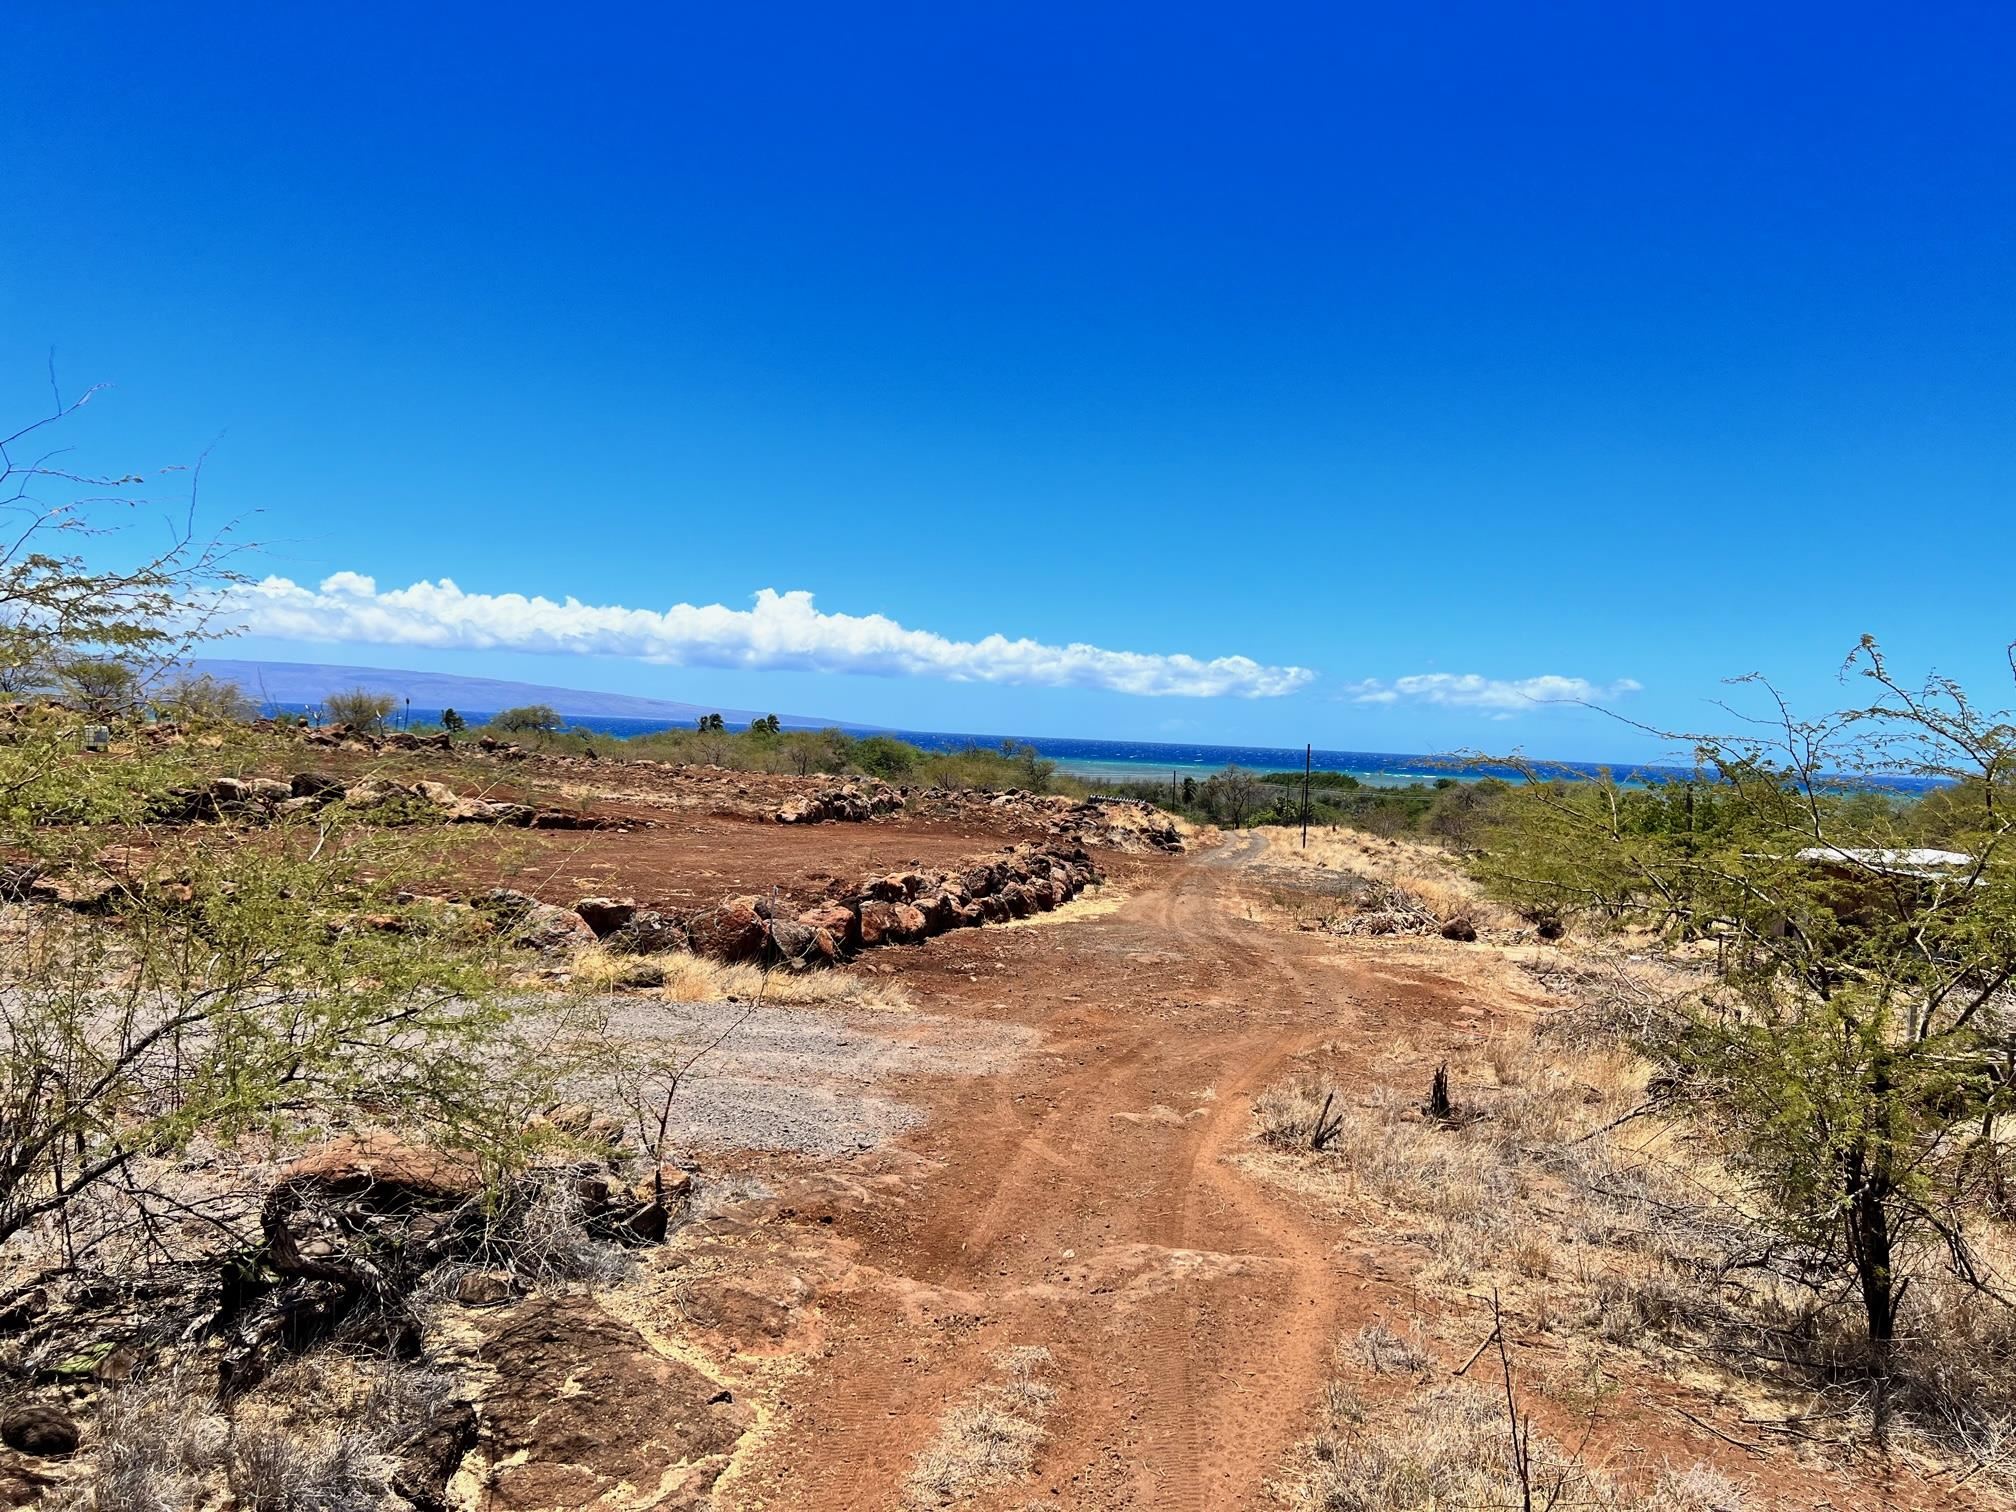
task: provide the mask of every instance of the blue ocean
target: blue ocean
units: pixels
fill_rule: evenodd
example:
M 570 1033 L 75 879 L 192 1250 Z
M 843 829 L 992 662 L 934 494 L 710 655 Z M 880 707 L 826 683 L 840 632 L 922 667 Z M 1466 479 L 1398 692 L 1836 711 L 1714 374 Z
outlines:
M 1305 750 L 1256 746 L 1122 741 L 1039 736 L 1011 736 L 846 727 L 850 735 L 887 734 L 930 751 L 954 751 L 977 745 L 998 748 L 1005 741 L 1033 747 L 1065 774 L 1103 781 L 1155 781 L 1172 777 L 1206 777 L 1232 764 L 1259 773 L 1303 770 Z M 1444 778 L 1470 780 L 1492 775 L 1515 779 L 1520 775 L 1509 768 L 1454 755 L 1430 755 L 1315 749 L 1312 763 L 1317 770 L 1348 773 L 1365 785 L 1402 787 Z M 1543 769 L 1564 777 L 1595 776 L 1607 770 L 1624 782 L 1648 783 L 1689 777 L 1686 769 L 1662 765 L 1549 760 Z M 567 726 L 625 738 L 675 727 L 667 721 L 611 716 L 568 716 Z M 1859 780 L 1857 786 L 1875 786 L 1901 792 L 1923 791 L 1937 784 L 1909 776 Z M 415 708 L 396 717 L 418 723 L 436 723 L 442 711 Z M 495 711 L 459 710 L 472 727 L 484 723 Z M 306 706 L 278 704 L 274 708 L 299 713 Z

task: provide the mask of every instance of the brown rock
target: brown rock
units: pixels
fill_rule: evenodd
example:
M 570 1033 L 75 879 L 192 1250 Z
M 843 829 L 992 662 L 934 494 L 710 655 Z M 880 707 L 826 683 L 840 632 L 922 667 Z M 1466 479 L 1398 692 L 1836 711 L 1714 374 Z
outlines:
M 293 775 L 289 784 L 290 791 L 293 797 L 327 800 L 340 796 L 345 788 L 341 779 L 326 773 L 314 771 L 304 771 Z
M 807 910 L 799 915 L 798 921 L 813 929 L 827 932 L 837 946 L 844 947 L 859 944 L 859 918 L 854 910 L 842 904 L 828 903 Z
M 511 942 L 522 947 L 544 951 L 556 951 L 595 943 L 594 932 L 580 915 L 571 910 L 544 903 L 535 903 L 511 930 Z
M 283 1185 L 312 1185 L 341 1195 L 378 1187 L 395 1187 L 438 1200 L 472 1196 L 481 1189 L 480 1173 L 466 1157 L 424 1145 L 412 1144 L 386 1130 L 343 1135 L 282 1168 L 280 1179 Z
M 598 938 L 606 938 L 636 917 L 637 906 L 634 900 L 594 897 L 580 900 L 574 906 L 574 911 L 584 919 Z
M 859 939 L 863 948 L 872 948 L 895 941 L 899 927 L 897 911 L 902 905 L 882 900 L 868 900 L 860 905 L 858 919 Z
M 49 1406 L 32 1405 L 15 1408 L 0 1418 L 0 1441 L 23 1453 L 43 1458 L 63 1457 L 73 1453 L 78 1444 L 80 1435 L 76 1421 L 64 1412 Z
M 457 1287 L 457 1300 L 466 1306 L 484 1307 L 497 1305 L 511 1300 L 516 1294 L 515 1282 L 508 1272 L 493 1270 L 469 1272 L 462 1277 Z
M 483 1355 L 497 1376 L 484 1404 L 485 1505 L 501 1512 L 632 1503 L 638 1487 L 663 1487 L 670 1466 L 688 1465 L 677 1493 L 701 1505 L 754 1416 L 711 1378 L 685 1363 L 658 1355 L 635 1329 L 610 1317 L 589 1297 L 566 1296 L 529 1302 L 488 1319 Z
M 688 950 L 690 943 L 686 926 L 674 916 L 653 910 L 639 910 L 625 923 L 605 937 L 603 944 L 610 951 L 622 954 L 650 955 Z
M 468 1452 L 476 1446 L 480 1428 L 475 1404 L 462 1399 L 436 1404 L 426 1428 L 400 1451 L 392 1489 L 420 1512 L 446 1512 L 447 1488 Z
M 952 927 L 954 916 L 954 901 L 942 893 L 927 893 L 919 896 L 914 905 L 924 922 L 925 930 L 929 933 L 938 933 Z
M 712 910 L 696 915 L 688 923 L 693 952 L 724 961 L 735 962 L 757 959 L 764 953 L 768 937 L 765 918 L 758 912 L 758 900 L 751 895 L 728 900 Z

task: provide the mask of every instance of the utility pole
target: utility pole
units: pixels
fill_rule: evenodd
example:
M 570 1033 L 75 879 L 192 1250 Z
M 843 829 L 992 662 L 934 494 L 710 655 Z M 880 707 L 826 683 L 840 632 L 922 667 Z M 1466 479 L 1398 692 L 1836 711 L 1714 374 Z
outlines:
M 1302 820 L 1302 848 L 1306 849 L 1308 840 L 1308 830 L 1311 802 L 1311 779 L 1313 764 L 1313 743 L 1305 746 L 1305 775 L 1303 787 Z

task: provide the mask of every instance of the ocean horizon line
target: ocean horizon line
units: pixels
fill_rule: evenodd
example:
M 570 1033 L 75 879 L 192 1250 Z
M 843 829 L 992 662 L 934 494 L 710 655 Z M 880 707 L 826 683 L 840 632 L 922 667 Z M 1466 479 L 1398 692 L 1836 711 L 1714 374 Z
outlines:
M 1332 748 L 1278 747 L 1230 743 L 1130 741 L 1095 738 L 910 730 L 897 727 L 840 722 L 786 723 L 786 730 L 805 731 L 836 728 L 856 738 L 882 734 L 939 754 L 974 747 L 997 749 L 1007 744 L 1032 748 L 1063 775 L 1117 782 L 1155 782 L 1166 776 L 1203 778 L 1233 765 L 1260 774 L 1303 771 L 1306 760 L 1317 771 L 1342 772 L 1369 786 L 1403 786 L 1442 779 L 1477 781 L 1492 777 L 1519 780 L 1524 774 L 1504 757 L 1484 754 L 1380 752 Z M 1652 761 L 1603 761 L 1519 756 L 1535 768 L 1565 776 L 1596 777 L 1607 772 L 1629 781 L 1685 780 L 1691 768 Z M 657 717 L 601 715 L 562 716 L 564 728 L 621 738 L 690 727 L 683 722 Z M 1902 791 L 1919 791 L 1938 785 L 1932 779 L 1874 774 L 1852 779 Z M 418 723 L 437 723 L 444 709 L 402 708 L 400 716 Z M 307 713 L 311 705 L 270 701 L 261 706 L 271 713 Z M 474 727 L 503 711 L 468 709 L 457 711 Z

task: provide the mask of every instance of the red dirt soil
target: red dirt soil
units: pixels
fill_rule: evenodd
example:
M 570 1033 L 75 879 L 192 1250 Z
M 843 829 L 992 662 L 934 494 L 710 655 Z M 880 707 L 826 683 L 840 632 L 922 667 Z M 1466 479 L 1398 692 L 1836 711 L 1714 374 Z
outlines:
M 768 1402 L 763 1420 L 715 1491 L 721 1508 L 884 1509 L 900 1504 L 904 1479 L 950 1407 L 990 1377 L 990 1354 L 1006 1346 L 1045 1346 L 1057 1395 L 1032 1478 L 966 1504 L 983 1508 L 1230 1509 L 1263 1506 L 1293 1444 L 1313 1429 L 1338 1340 L 1371 1322 L 1437 1314 L 1406 1282 L 1420 1261 L 1256 1181 L 1228 1159 L 1251 1145 L 1253 1095 L 1317 1045 L 1367 1080 L 1422 1077 L 1453 1044 L 1492 1031 L 1497 1012 L 1456 981 L 1350 942 L 1287 931 L 1250 898 L 1254 844 L 1242 839 L 1192 857 L 1106 859 L 1125 898 L 1076 904 L 1028 925 L 964 931 L 878 954 L 928 1012 L 1035 1026 L 1046 1048 L 1000 1076 L 927 1080 L 901 1089 L 931 1115 L 900 1147 L 811 1171 L 775 1195 L 688 1229 L 667 1263 L 694 1268 L 680 1313 L 738 1388 Z M 1685 1421 L 1673 1406 L 1741 1435 L 1730 1411 L 1617 1356 L 1613 1374 L 1623 1385 L 1593 1428 L 1584 1457 L 1630 1481 L 1668 1465 L 1712 1464 L 1748 1489 L 1755 1507 L 1987 1506 L 1900 1461 L 1847 1473 L 1804 1465 L 1786 1448 L 1749 1453 Z M 1541 1431 L 1575 1441 L 1583 1423 L 1535 1402 Z M 1519 1337 L 1515 1357 L 1554 1346 Z

